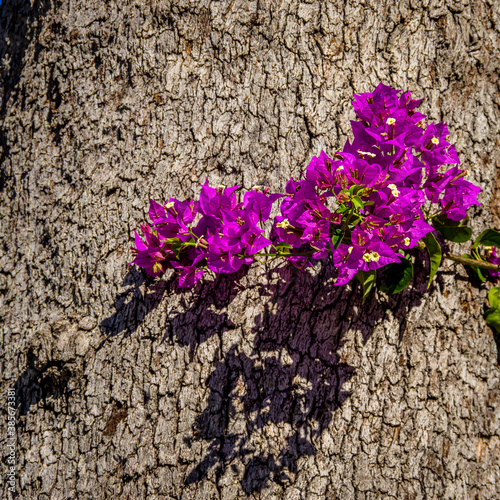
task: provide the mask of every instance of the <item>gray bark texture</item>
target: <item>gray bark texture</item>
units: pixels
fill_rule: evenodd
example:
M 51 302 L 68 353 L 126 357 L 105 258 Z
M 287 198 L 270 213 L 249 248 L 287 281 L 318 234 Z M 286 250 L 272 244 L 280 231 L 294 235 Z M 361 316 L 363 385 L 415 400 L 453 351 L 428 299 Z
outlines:
M 312 155 L 340 150 L 350 131 L 352 93 L 372 90 L 380 81 L 425 99 L 422 109 L 432 120 L 449 122 L 451 139 L 475 182 L 482 186 L 481 206 L 469 211 L 476 232 L 499 225 L 500 115 L 500 3 L 495 0 L 356 0 L 334 1 L 74 0 L 38 2 L 3 0 L 0 8 L 1 106 L 0 301 L 2 402 L 1 406 L 2 492 L 5 498 L 76 499 L 123 498 L 146 499 L 388 499 L 500 499 L 500 373 L 496 340 L 482 318 L 487 289 L 472 285 L 463 267 L 446 264 L 426 292 L 427 260 L 421 253 L 412 289 L 392 297 L 376 291 L 363 306 L 357 285 L 336 288 L 334 268 L 326 262 L 303 274 L 285 265 L 255 265 L 234 275 L 209 278 L 192 291 L 179 293 L 172 279 L 150 280 L 139 269 L 130 267 L 133 231 L 146 221 L 150 196 L 157 201 L 197 196 L 207 176 L 212 185 L 265 185 L 282 192 L 287 179 L 303 174 Z M 16 494 L 7 490 L 7 389 L 16 389 Z

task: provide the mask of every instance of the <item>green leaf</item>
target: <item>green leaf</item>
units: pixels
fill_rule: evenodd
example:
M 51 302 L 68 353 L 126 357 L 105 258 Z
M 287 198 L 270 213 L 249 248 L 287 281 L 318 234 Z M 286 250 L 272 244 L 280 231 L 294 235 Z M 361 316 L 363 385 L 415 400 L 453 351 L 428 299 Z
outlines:
M 475 266 L 469 265 L 470 266 L 466 266 L 473 271 L 476 275 L 480 281 L 484 283 L 486 281 L 486 277 L 484 276 L 484 272 L 482 269 Z M 474 256 L 469 254 L 463 254 L 463 257 L 474 259 L 478 258 Z
M 356 279 L 360 282 L 362 286 L 363 294 L 362 303 L 364 304 L 374 285 L 376 280 L 376 271 L 359 271 L 356 275 Z
M 492 287 L 489 291 L 488 295 L 488 299 L 492 308 L 495 309 L 500 309 L 500 287 Z
M 500 309 L 491 308 L 486 311 L 485 316 L 484 316 L 487 324 L 499 334 L 500 334 Z
M 275 246 L 276 251 L 277 251 L 281 253 L 290 253 L 293 248 L 292 246 L 286 243 L 282 242 Z
M 180 253 L 182 249 L 186 247 L 184 244 L 184 242 L 180 240 L 181 239 L 174 237 L 176 238 L 169 238 L 162 240 L 161 241 L 167 245 L 169 249 L 173 251 L 177 259 L 179 258 Z
M 427 288 L 429 288 L 432 281 L 441 263 L 442 257 L 442 251 L 440 246 L 432 232 L 429 232 L 422 240 L 424 243 L 429 256 L 430 262 L 430 274 Z
M 496 231 L 492 229 L 487 229 L 480 234 L 476 239 L 472 247 L 473 250 L 477 248 L 481 244 L 484 246 L 495 246 L 500 248 L 500 232 Z
M 363 203 L 360 197 L 358 196 L 356 196 L 351 199 L 351 200 L 355 208 L 359 210 L 362 209 L 363 209 Z
M 362 219 L 357 214 L 353 214 L 353 218 L 351 222 L 351 223 L 348 224 L 348 228 L 352 230 L 353 229 L 357 226 Z
M 331 239 L 332 240 L 332 244 L 334 248 L 337 248 L 341 241 L 342 237 L 342 232 L 337 232 L 339 233 L 334 234 Z
M 181 241 L 179 238 L 175 237 L 174 238 L 170 238 L 162 239 L 161 240 L 162 243 L 166 243 L 169 245 L 174 245 L 180 243 Z
M 490 303 L 491 307 L 487 310 L 484 316 L 487 324 L 498 334 L 500 334 L 500 287 L 492 287 L 488 294 L 488 299 Z
M 465 225 L 460 224 L 460 222 L 451 220 L 446 218 L 446 217 L 442 215 L 433 219 L 433 224 L 434 228 L 440 232 L 446 240 L 457 242 L 466 242 L 471 238 L 472 234 L 472 229 Z
M 413 277 L 413 264 L 409 258 L 404 258 L 398 263 L 391 264 L 382 268 L 381 275 L 384 283 L 380 288 L 382 291 L 393 294 L 399 293 L 409 285 Z
M 357 184 L 353 184 L 349 189 L 348 191 L 350 195 L 351 196 L 355 195 L 362 187 L 361 185 Z

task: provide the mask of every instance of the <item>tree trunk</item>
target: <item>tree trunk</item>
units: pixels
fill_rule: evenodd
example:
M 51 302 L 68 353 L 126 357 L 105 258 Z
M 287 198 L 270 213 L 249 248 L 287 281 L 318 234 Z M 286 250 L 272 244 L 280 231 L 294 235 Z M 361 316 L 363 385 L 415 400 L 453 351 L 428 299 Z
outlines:
M 52 499 L 141 498 L 223 499 L 244 498 L 300 498 L 491 499 L 500 496 L 500 376 L 495 339 L 482 317 L 487 289 L 472 285 L 462 266 L 447 264 L 427 292 L 425 256 L 421 253 L 413 288 L 393 297 L 376 291 L 363 306 L 357 286 L 335 287 L 333 267 L 326 262 L 303 274 L 285 265 L 255 265 L 236 274 L 208 279 L 193 291 L 179 293 L 172 280 L 151 281 L 138 268 L 129 268 L 133 231 L 146 221 L 149 199 L 196 197 L 207 176 L 212 185 L 267 185 L 280 192 L 290 177 L 299 178 L 313 154 L 341 150 L 350 130 L 352 92 L 370 91 L 381 81 L 426 99 L 422 107 L 432 120 L 449 122 L 451 138 L 474 182 L 482 185 L 481 206 L 469 212 L 476 232 L 499 223 L 498 191 L 500 108 L 500 8 L 495 0 L 281 2 L 271 1 L 39 1 L 3 0 L 0 9 L 2 55 L 0 308 L 2 319 L 2 448 L 5 477 L 8 471 L 7 389 L 17 390 L 15 495 L 3 480 L 4 497 Z

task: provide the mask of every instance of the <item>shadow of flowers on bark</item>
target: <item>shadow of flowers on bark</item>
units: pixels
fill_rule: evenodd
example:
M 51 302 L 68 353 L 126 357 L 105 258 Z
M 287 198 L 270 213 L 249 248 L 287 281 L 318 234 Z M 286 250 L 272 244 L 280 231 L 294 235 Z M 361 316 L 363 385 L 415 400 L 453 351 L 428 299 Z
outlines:
M 229 466 L 240 479 L 245 494 L 256 493 L 267 487 L 269 481 L 285 484 L 291 482 L 298 471 L 298 461 L 300 457 L 314 454 L 318 440 L 332 420 L 334 413 L 351 394 L 342 388 L 354 374 L 354 368 L 342 360 L 339 352 L 344 343 L 345 333 L 351 328 L 361 332 L 364 344 L 368 341 L 375 327 L 384 316 L 387 306 L 392 309 L 401 326 L 400 339 L 403 333 L 407 309 L 419 302 L 420 292 L 409 290 L 389 299 L 389 303 L 381 304 L 373 296 L 362 308 L 360 290 L 334 286 L 334 270 L 327 263 L 321 267 L 317 277 L 288 268 L 274 270 L 282 274 L 278 284 L 260 288 L 261 295 L 268 295 L 263 314 L 255 316 L 251 336 L 251 344 L 246 346 L 235 343 L 223 354 L 219 350 L 214 370 L 206 382 L 210 392 L 205 410 L 196 420 L 192 436 L 184 440 L 189 447 L 196 441 L 209 442 L 208 450 L 202 461 L 188 473 L 185 481 L 187 485 L 201 481 L 210 475 L 222 476 Z M 183 345 L 197 340 L 179 334 L 174 327 L 175 336 Z
M 156 281 L 141 271 L 132 268 L 125 277 L 121 287 L 126 289 L 117 295 L 114 301 L 114 307 L 116 312 L 101 322 L 100 327 L 101 333 L 106 336 L 102 341 L 99 347 L 100 348 L 106 343 L 121 334 L 126 338 L 134 332 L 150 312 L 157 308 L 164 296 L 166 291 L 173 280 L 169 282 L 164 280 Z M 141 288 L 145 289 L 143 294 Z
M 164 340 L 175 341 L 183 346 L 189 346 L 190 361 L 193 359 L 197 347 L 214 335 L 222 336 L 225 331 L 232 329 L 234 325 L 227 314 L 227 308 L 244 287 L 239 283 L 248 272 L 249 266 L 243 266 L 238 272 L 231 274 L 219 274 L 213 282 L 203 282 L 194 294 L 184 289 L 175 289 L 175 293 L 183 295 L 180 304 L 180 310 L 169 312 L 169 320 Z M 184 299 L 184 295 L 188 295 L 188 302 Z
M 425 280 L 415 282 L 413 287 L 380 303 L 374 294 L 362 305 L 360 287 L 336 287 L 334 283 L 335 271 L 329 263 L 319 263 L 316 275 L 286 266 L 271 270 L 268 277 L 279 275 L 268 285 L 252 285 L 261 297 L 266 296 L 264 307 L 254 318 L 251 326 L 234 325 L 228 315 L 228 307 L 243 288 L 240 282 L 248 271 L 245 267 L 233 275 L 220 275 L 213 281 L 198 285 L 195 292 L 176 289 L 172 281 L 149 281 L 135 271 L 129 272 L 124 283 L 129 289 L 115 300 L 116 313 L 101 323 L 101 331 L 107 335 L 103 343 L 122 333 L 128 337 L 148 314 L 159 305 L 168 287 L 180 296 L 178 310 L 169 312 L 165 340 L 189 347 L 190 360 L 194 359 L 198 347 L 214 335 L 219 336 L 220 344 L 211 374 L 205 382 L 209 392 L 206 408 L 196 419 L 192 434 L 184 439 L 186 445 L 191 446 L 196 442 L 204 442 L 205 455 L 195 467 L 187 471 L 186 485 L 222 476 L 229 468 L 239 479 L 246 494 L 261 492 L 271 481 L 284 484 L 293 482 L 301 457 L 315 454 L 319 439 L 332 420 L 334 413 L 351 394 L 342 387 L 354 374 L 354 369 L 340 355 L 347 331 L 359 331 L 365 344 L 390 308 L 400 325 L 399 338 L 404 334 L 407 312 L 418 303 L 426 287 Z M 229 344 L 223 342 L 223 332 L 240 330 L 241 339 Z

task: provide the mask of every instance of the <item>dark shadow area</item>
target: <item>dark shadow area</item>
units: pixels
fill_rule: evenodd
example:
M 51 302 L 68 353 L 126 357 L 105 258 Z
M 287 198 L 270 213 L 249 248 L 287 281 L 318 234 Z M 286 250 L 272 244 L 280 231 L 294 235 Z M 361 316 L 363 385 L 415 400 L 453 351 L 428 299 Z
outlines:
M 51 399 L 57 399 L 63 397 L 67 404 L 68 392 L 68 382 L 74 375 L 71 364 L 66 363 L 62 361 L 54 361 L 38 366 L 36 362 L 36 357 L 31 349 L 27 352 L 27 358 L 28 366 L 18 378 L 15 385 L 16 399 L 20 415 L 26 415 L 32 405 L 37 405 L 42 401 L 44 404 L 44 408 L 51 411 Z
M 50 7 L 50 0 L 34 0 L 31 4 L 30 0 L 3 0 L 0 6 L 0 60 L 10 62 L 0 66 L 0 122 L 0 192 L 4 191 L 11 177 L 10 169 L 6 168 L 5 161 L 9 156 L 11 146 L 8 142 L 5 128 L 3 123 L 7 115 L 9 101 L 11 97 L 17 100 L 17 95 L 12 93 L 19 93 L 18 85 L 24 65 L 24 58 L 26 50 L 31 40 L 35 38 L 40 31 L 41 25 L 34 27 L 34 21 L 43 17 Z
M 103 321 L 100 325 L 101 333 L 106 336 L 102 341 L 99 347 L 100 348 L 107 342 L 120 335 L 126 338 L 135 332 L 146 316 L 159 305 L 167 289 L 172 283 L 172 281 L 159 280 L 155 281 L 144 273 L 135 268 L 129 270 L 123 281 L 122 286 L 126 290 L 116 296 L 114 302 L 115 313 Z M 146 289 L 143 294 L 141 288 Z
M 209 474 L 219 476 L 229 467 L 241 478 L 242 487 L 247 494 L 260 492 L 269 482 L 288 483 L 298 471 L 298 459 L 315 453 L 317 441 L 333 419 L 334 413 L 350 395 L 342 386 L 354 376 L 354 368 L 342 360 L 339 353 L 348 331 L 358 331 L 365 344 L 390 308 L 400 324 L 399 337 L 404 335 L 408 311 L 418 304 L 426 288 L 426 260 L 416 258 L 414 286 L 382 301 L 374 294 L 361 306 L 361 288 L 354 282 L 352 288 L 334 286 L 335 270 L 328 262 L 318 263 L 316 275 L 287 266 L 272 268 L 262 282 L 249 287 L 245 282 L 245 290 L 252 289 L 265 299 L 264 308 L 255 316 L 243 339 L 223 348 L 222 333 L 236 328 L 227 314 L 227 308 L 243 288 L 241 282 L 248 271 L 247 267 L 232 275 L 218 275 L 214 281 L 203 281 L 193 290 L 178 289 L 173 277 L 166 281 L 148 278 L 143 271 L 133 268 L 127 273 L 122 284 L 124 291 L 114 298 L 115 312 L 101 323 L 100 328 L 104 337 L 99 348 L 119 337 L 125 338 L 134 333 L 149 313 L 170 296 L 177 295 L 178 309 L 170 312 L 162 340 L 189 347 L 190 359 L 194 359 L 197 347 L 214 335 L 219 336 L 220 344 L 211 374 L 205 381 L 209 394 L 206 408 L 196 419 L 192 434 L 184 439 L 189 447 L 197 440 L 209 444 L 204 458 L 186 475 L 186 485 L 204 480 Z M 29 351 L 27 367 L 15 384 L 20 415 L 26 415 L 32 405 L 50 405 L 53 398 L 69 398 L 68 380 L 77 377 L 70 362 L 54 361 L 40 366 L 33 351 Z
M 175 331 L 175 340 L 184 346 L 189 344 L 191 360 L 196 346 L 203 342 L 216 333 L 221 333 L 233 326 L 225 313 L 217 312 L 231 303 L 241 288 L 239 281 L 248 271 L 248 266 L 244 266 L 236 273 L 229 275 L 220 275 L 212 282 L 205 282 L 197 286 L 197 291 L 193 294 L 192 290 L 181 289 L 176 286 L 176 280 L 173 276 L 168 280 L 155 280 L 142 271 L 135 268 L 131 269 L 125 277 L 121 287 L 126 289 L 115 297 L 114 303 L 115 313 L 101 322 L 100 327 L 101 332 L 105 337 L 98 348 L 119 336 L 126 338 L 136 331 L 146 316 L 158 306 L 166 294 L 173 293 L 181 296 L 181 311 L 173 311 L 170 315 L 164 339 L 172 339 Z M 192 328 L 195 322 L 197 327 Z
M 244 464 L 242 487 L 247 494 L 258 493 L 267 486 L 267 482 L 287 483 L 298 471 L 297 462 L 300 457 L 315 454 L 315 444 L 332 420 L 334 413 L 350 395 L 342 386 L 354 376 L 354 369 L 340 359 L 339 351 L 344 342 L 343 338 L 349 329 L 359 330 L 366 344 L 388 307 L 392 309 L 401 324 L 400 339 L 406 326 L 405 320 L 408 310 L 419 302 L 420 293 L 417 288 L 389 298 L 389 303 L 382 304 L 373 296 L 361 307 L 361 291 L 356 287 L 351 291 L 344 287 L 336 287 L 333 283 L 334 269 L 325 263 L 316 277 L 287 267 L 274 270 L 282 275 L 279 284 L 261 288 L 268 297 L 264 314 L 255 317 L 251 352 L 245 352 L 235 343 L 223 357 L 219 353 L 215 369 L 206 382 L 210 391 L 206 410 L 197 418 L 192 437 L 186 440 L 187 444 L 201 440 L 210 443 L 208 454 L 186 477 L 187 485 L 204 479 L 213 467 L 217 476 L 222 475 L 227 467 L 232 467 L 235 459 Z M 280 446 L 273 436 L 266 437 L 276 424 L 280 427 L 287 423 L 290 431 L 285 444 Z M 256 454 L 250 441 L 257 432 L 266 452 Z M 233 431 L 235 420 L 241 421 L 245 430 Z
M 1 118 L 5 117 L 7 104 L 13 92 L 18 91 L 17 86 L 22 71 L 25 52 L 30 42 L 41 31 L 41 24 L 33 28 L 34 21 L 44 16 L 50 8 L 51 2 L 47 0 L 13 0 L 4 0 L 0 5 L 0 55 L 2 59 L 7 55 L 9 59 L 9 64 L 2 67 L 1 72 L 1 79 L 3 86 L 3 91 L 1 111 Z
M 381 302 L 373 295 L 361 306 L 361 291 L 356 283 L 352 289 L 334 286 L 335 270 L 329 263 L 321 263 L 316 276 L 289 266 L 278 267 L 269 271 L 263 282 L 253 286 L 265 300 L 264 312 L 254 317 L 252 330 L 245 347 L 236 342 L 217 354 L 212 373 L 205 382 L 210 392 L 206 409 L 197 418 L 192 434 L 184 440 L 189 447 L 197 440 L 209 443 L 207 454 L 187 475 L 184 483 L 189 484 L 204 480 L 209 473 L 219 476 L 230 466 L 242 479 L 242 487 L 247 494 L 260 492 L 271 481 L 285 484 L 297 470 L 298 458 L 315 454 L 316 443 L 333 418 L 334 413 L 350 395 L 342 386 L 353 377 L 354 369 L 342 360 L 339 353 L 346 333 L 353 330 L 360 332 L 365 344 L 390 308 L 400 324 L 399 338 L 403 338 L 408 311 L 420 302 L 421 295 L 426 292 L 426 280 L 416 278 L 412 287 Z M 134 332 L 148 313 L 153 310 L 166 295 L 182 293 L 178 311 L 170 312 L 163 340 L 189 347 L 190 359 L 194 358 L 197 347 L 215 334 L 222 339 L 222 332 L 236 328 L 225 311 L 242 287 L 241 281 L 248 269 L 243 268 L 233 275 L 219 275 L 213 282 L 205 281 L 199 284 L 194 291 L 179 291 L 173 281 L 149 281 L 139 270 L 130 271 L 122 285 L 130 288 L 115 299 L 116 312 L 101 323 L 101 330 L 106 336 L 103 344 L 121 334 L 127 336 Z M 266 443 L 267 435 L 276 425 L 281 429 L 285 424 L 288 431 L 284 442 L 269 447 Z M 423 258 L 415 263 L 415 276 L 426 276 L 427 261 Z M 256 437 L 263 440 L 263 452 L 257 452 L 253 443 Z M 244 470 L 239 472 L 235 463 L 243 464 Z
M 228 330 L 232 329 L 234 325 L 224 310 L 234 299 L 242 288 L 240 281 L 248 272 L 249 266 L 243 266 L 238 272 L 231 274 L 218 274 L 213 282 L 204 282 L 198 286 L 194 294 L 190 291 L 179 289 L 174 286 L 175 293 L 188 295 L 189 305 L 184 298 L 181 299 L 181 311 L 173 311 L 169 316 L 167 327 L 163 340 L 174 341 L 183 346 L 189 346 L 190 357 L 192 361 L 197 346 L 204 342 L 213 335 L 219 335 Z

